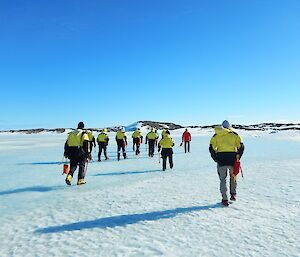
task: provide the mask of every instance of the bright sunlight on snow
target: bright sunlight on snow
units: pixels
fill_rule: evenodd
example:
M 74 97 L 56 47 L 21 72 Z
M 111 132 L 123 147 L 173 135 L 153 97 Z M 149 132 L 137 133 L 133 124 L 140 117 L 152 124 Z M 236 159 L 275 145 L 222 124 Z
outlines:
M 299 177 L 300 165 L 300 149 L 299 132 L 295 131 L 270 134 L 266 132 L 248 132 L 238 131 L 244 139 L 245 151 L 242 161 L 244 177 L 238 176 L 237 200 L 227 208 L 222 207 L 216 166 L 208 152 L 209 141 L 213 130 L 194 130 L 192 132 L 191 153 L 185 155 L 180 143 L 182 130 L 170 131 L 175 141 L 174 154 L 174 169 L 162 173 L 156 152 L 154 158 L 148 158 L 145 144 L 141 148 L 141 155 L 137 157 L 133 154 L 131 139 L 127 149 L 129 159 L 116 161 L 116 145 L 114 141 L 114 133 L 109 133 L 110 141 L 108 152 L 110 160 L 97 162 L 97 153 L 93 152 L 94 162 L 89 163 L 86 178 L 87 184 L 82 186 L 67 186 L 62 175 L 62 163 L 63 147 L 67 134 L 45 133 L 33 135 L 1 133 L 0 137 L 1 175 L 0 192 L 1 220 L 0 235 L 0 256 L 170 256 L 290 256 L 299 256 L 300 246 L 298 240 L 300 236 L 300 181 Z

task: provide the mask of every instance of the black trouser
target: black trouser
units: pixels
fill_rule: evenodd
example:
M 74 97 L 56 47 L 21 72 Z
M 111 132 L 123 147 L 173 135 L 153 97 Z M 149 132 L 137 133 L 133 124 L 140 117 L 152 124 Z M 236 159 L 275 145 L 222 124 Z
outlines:
M 104 151 L 104 155 L 106 160 L 108 159 L 107 154 L 107 146 L 106 142 L 99 142 L 99 150 L 98 157 L 98 161 L 101 160 L 102 149 Z
M 190 151 L 190 141 L 185 141 L 184 144 L 185 154 L 187 151 L 187 149 L 189 153 Z
M 148 149 L 149 147 L 148 152 L 149 157 L 153 157 L 154 155 L 154 151 L 155 141 L 157 140 L 153 139 L 149 139 L 148 142 Z
M 171 170 L 173 167 L 173 149 L 171 148 L 162 148 L 161 154 L 163 161 L 163 170 L 166 170 L 166 165 L 167 157 L 169 157 L 169 162 Z
M 133 151 L 135 151 L 135 146 L 137 142 L 137 139 L 139 138 L 133 138 Z
M 126 159 L 126 155 L 125 142 L 124 140 L 119 140 L 118 138 L 117 142 L 118 150 L 118 160 L 120 160 L 120 152 L 122 148 L 122 150 L 124 159 Z
M 89 153 L 92 153 L 93 146 L 93 142 L 91 141 L 89 141 Z
M 135 150 L 136 155 L 140 154 L 140 143 L 138 143 L 140 142 L 136 143 L 136 152 Z
M 85 166 L 86 168 L 87 162 L 87 157 L 84 155 L 77 157 L 70 157 L 70 169 L 68 175 L 71 175 L 73 178 L 73 175 L 78 165 L 79 165 L 78 180 L 80 179 L 84 179 L 86 171 Z
M 137 156 L 140 152 L 140 147 L 141 139 L 139 138 L 133 138 L 133 152 L 134 150 Z M 135 144 L 136 146 L 136 151 L 135 148 Z

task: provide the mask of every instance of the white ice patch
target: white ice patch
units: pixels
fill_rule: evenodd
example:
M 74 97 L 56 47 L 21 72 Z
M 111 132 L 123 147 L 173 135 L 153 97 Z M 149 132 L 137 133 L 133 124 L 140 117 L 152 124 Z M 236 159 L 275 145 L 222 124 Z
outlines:
M 156 154 L 154 158 L 148 158 L 146 145 L 141 145 L 141 155 L 136 157 L 132 150 L 131 132 L 127 133 L 129 144 L 127 148 L 128 160 L 116 161 L 115 133 L 109 133 L 110 143 L 108 150 L 109 160 L 89 163 L 86 179 L 88 184 L 76 187 L 76 172 L 70 187 L 65 184 L 61 163 L 64 144 L 67 134 L 9 135 L 0 135 L 0 214 L 0 256 L 225 256 L 299 256 L 300 248 L 298 241 L 300 234 L 300 182 L 299 133 L 295 131 L 277 133 L 238 131 L 243 137 L 245 145 L 245 153 L 242 160 L 244 179 L 238 178 L 237 201 L 228 208 L 222 208 L 220 204 L 219 182 L 215 163 L 211 160 L 208 150 L 209 141 L 214 130 L 190 129 L 192 135 L 191 154 L 183 154 L 183 148 L 179 146 L 183 130 L 170 131 L 175 140 L 174 155 L 174 170 L 163 173 Z M 93 151 L 93 157 L 97 160 L 97 153 Z

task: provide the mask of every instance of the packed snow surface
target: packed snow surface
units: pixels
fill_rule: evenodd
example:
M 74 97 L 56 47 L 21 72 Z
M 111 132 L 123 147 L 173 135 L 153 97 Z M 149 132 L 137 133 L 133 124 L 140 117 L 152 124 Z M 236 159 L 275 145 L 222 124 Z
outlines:
M 117 161 L 114 133 L 110 133 L 109 160 L 89 163 L 86 179 L 87 185 L 76 186 L 76 171 L 72 186 L 66 186 L 62 173 L 62 163 L 63 147 L 67 134 L 47 133 L 32 135 L 0 133 L 0 173 L 1 177 L 0 190 L 0 256 L 123 256 L 272 256 L 300 256 L 300 139 L 300 135 L 298 131 L 273 133 L 265 132 L 247 132 L 237 131 L 242 135 L 245 145 L 245 153 L 242 159 L 244 179 L 239 176 L 237 201 L 233 203 L 227 208 L 220 205 L 219 181 L 215 165 L 208 152 L 208 143 L 214 131 L 194 129 L 192 133 L 191 153 L 185 155 L 180 144 L 182 130 L 171 132 L 176 144 L 174 148 L 174 169 L 162 173 L 157 154 L 151 160 L 146 153 L 146 145 L 142 144 L 140 156 L 136 157 L 132 150 L 131 133 L 127 133 L 129 141 L 127 149 L 129 159 Z M 93 151 L 93 158 L 97 160 L 97 155 Z

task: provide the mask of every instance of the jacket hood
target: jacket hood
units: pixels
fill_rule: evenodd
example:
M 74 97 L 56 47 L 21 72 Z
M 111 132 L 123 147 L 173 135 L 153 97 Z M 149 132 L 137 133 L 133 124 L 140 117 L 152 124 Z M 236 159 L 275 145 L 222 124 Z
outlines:
M 167 138 L 171 138 L 170 134 L 165 134 L 164 137 Z
M 224 128 L 221 126 L 216 126 L 214 129 L 216 134 L 222 136 L 227 134 L 231 132 L 231 130 L 226 128 Z

